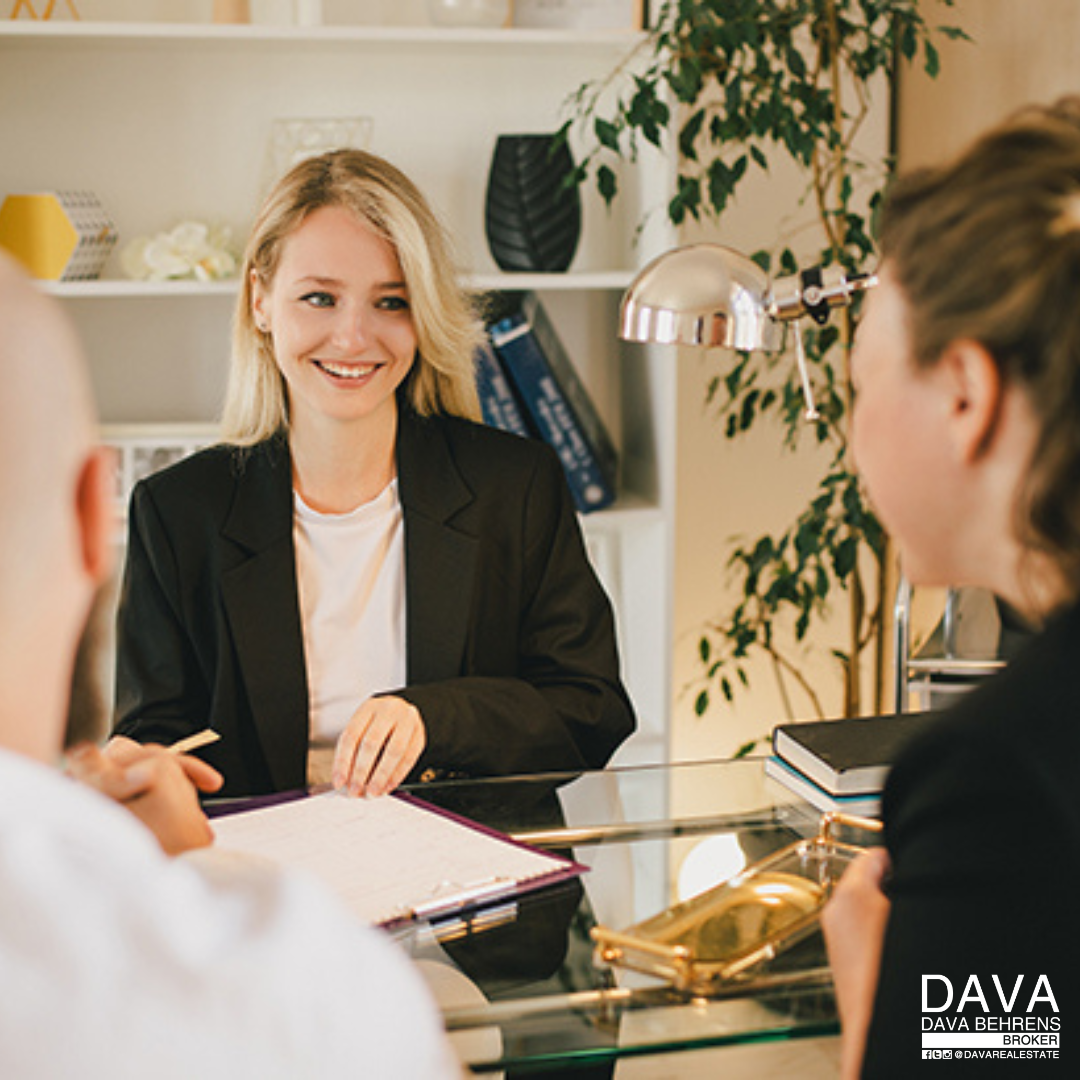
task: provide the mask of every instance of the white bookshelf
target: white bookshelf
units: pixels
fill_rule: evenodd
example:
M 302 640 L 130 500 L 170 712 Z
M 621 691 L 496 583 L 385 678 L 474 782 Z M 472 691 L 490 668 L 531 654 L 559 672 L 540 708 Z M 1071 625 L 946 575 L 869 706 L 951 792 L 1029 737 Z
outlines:
M 187 280 L 143 281 L 115 278 L 104 278 L 95 281 L 47 282 L 42 285 L 49 294 L 68 299 L 105 299 L 132 300 L 142 298 L 177 299 L 188 297 L 236 297 L 237 283 L 235 279 L 204 282 Z M 632 272 L 623 270 L 562 274 L 534 273 L 483 273 L 466 275 L 465 286 L 479 292 L 523 290 L 561 292 L 585 290 L 624 290 L 631 280 Z
M 664 759 L 670 705 L 672 541 L 676 390 L 674 369 L 653 352 L 620 344 L 615 337 L 618 300 L 637 267 L 668 241 L 661 231 L 634 241 L 642 211 L 663 204 L 667 172 L 647 169 L 610 214 L 593 192 L 584 190 L 584 229 L 577 256 L 566 274 L 505 274 L 488 253 L 482 225 L 486 175 L 497 133 L 553 131 L 563 122 L 566 95 L 619 63 L 636 41 L 632 32 L 441 29 L 419 25 L 219 26 L 206 22 L 88 22 L 77 22 L 0 22 L 0 195 L 69 188 L 95 191 L 117 224 L 120 240 L 99 281 L 47 285 L 72 313 L 86 345 L 102 418 L 106 425 L 161 425 L 164 432 L 213 422 L 219 410 L 226 372 L 235 281 L 149 283 L 124 279 L 118 253 L 128 241 L 194 219 L 227 224 L 240 248 L 265 185 L 266 151 L 273 119 L 363 116 L 373 119 L 369 148 L 401 166 L 423 189 L 456 236 L 467 285 L 479 291 L 538 290 L 622 454 L 622 495 L 613 508 L 582 519 L 618 612 L 626 678 L 643 728 L 619 756 L 624 762 Z M 145 6 L 148 14 L 171 8 L 162 0 Z M 173 2 L 184 18 L 200 6 Z

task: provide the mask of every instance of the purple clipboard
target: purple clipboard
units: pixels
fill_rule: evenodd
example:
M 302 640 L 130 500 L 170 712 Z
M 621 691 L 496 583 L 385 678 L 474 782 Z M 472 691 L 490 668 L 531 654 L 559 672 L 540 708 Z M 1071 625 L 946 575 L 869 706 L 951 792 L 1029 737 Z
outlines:
M 575 861 L 517 840 L 505 833 L 430 803 L 410 793 L 397 791 L 393 796 L 407 803 L 512 846 L 529 851 L 540 851 L 556 864 L 550 871 L 527 879 L 478 884 L 464 889 L 453 897 L 436 898 L 427 904 L 414 908 L 412 919 L 435 920 L 472 911 L 499 902 L 504 902 L 577 877 L 588 871 L 588 867 Z M 411 921 L 403 919 L 394 923 Z
M 485 836 L 519 849 L 540 854 L 552 864 L 550 870 L 523 878 L 493 878 L 454 887 L 421 903 L 414 904 L 407 913 L 379 921 L 378 925 L 392 929 L 417 921 L 436 921 L 469 913 L 491 905 L 503 903 L 577 877 L 589 868 L 573 860 L 516 840 L 505 833 L 430 803 L 409 793 L 397 791 L 390 796 L 425 812 L 440 817 Z M 206 806 L 207 817 L 216 818 L 262 810 L 304 799 L 319 792 L 298 789 L 269 795 L 212 802 Z
M 311 793 L 306 788 L 257 796 L 241 797 L 232 799 L 210 800 L 204 804 L 203 809 L 207 817 L 211 819 L 258 810 L 308 797 Z

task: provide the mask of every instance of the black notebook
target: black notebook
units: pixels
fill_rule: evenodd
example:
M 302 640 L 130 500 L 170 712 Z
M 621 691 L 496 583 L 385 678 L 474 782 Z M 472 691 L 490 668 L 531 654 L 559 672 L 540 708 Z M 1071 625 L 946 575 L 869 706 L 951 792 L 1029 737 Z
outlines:
M 939 714 L 933 711 L 907 714 L 783 724 L 773 730 L 773 748 L 776 755 L 832 795 L 851 795 L 870 794 L 881 791 L 889 769 L 908 740 L 936 720 Z

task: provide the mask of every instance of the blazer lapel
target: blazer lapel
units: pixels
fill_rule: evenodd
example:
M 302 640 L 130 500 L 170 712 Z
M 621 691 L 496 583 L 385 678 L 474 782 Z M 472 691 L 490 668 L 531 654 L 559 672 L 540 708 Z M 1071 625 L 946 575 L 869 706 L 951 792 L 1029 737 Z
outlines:
M 223 529 L 224 535 L 248 552 L 248 558 L 222 576 L 224 603 L 242 677 L 273 781 L 279 789 L 297 788 L 305 783 L 309 705 L 294 555 L 291 462 L 286 445 L 276 442 L 253 449 L 237 482 L 236 498 Z
M 442 426 L 435 419 L 420 419 L 403 404 L 400 411 L 398 446 L 399 491 L 404 513 L 408 655 L 408 683 L 423 684 L 455 677 L 462 671 L 479 541 L 450 523 L 453 516 L 473 500 L 473 494 L 455 467 Z

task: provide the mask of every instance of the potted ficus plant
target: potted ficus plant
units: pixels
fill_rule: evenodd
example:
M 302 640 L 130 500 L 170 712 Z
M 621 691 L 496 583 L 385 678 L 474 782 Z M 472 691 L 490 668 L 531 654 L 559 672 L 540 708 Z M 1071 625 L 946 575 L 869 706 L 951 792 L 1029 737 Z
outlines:
M 798 248 L 782 236 L 752 257 L 775 278 L 815 263 L 855 275 L 874 268 L 873 218 L 893 164 L 887 157 L 869 163 L 856 152 L 857 136 L 873 107 L 880 109 L 901 63 L 920 62 L 931 77 L 939 70 L 935 36 L 964 37 L 957 27 L 931 25 L 950 0 L 663 0 L 636 48 L 616 70 L 576 91 L 561 135 L 580 144 L 576 180 L 594 183 L 608 204 L 618 196 L 620 172 L 649 144 L 674 158 L 677 174 L 665 213 L 675 227 L 722 216 L 746 179 L 783 157 L 792 160 L 805 180 L 805 199 L 815 228 L 800 235 Z M 729 700 L 749 681 L 748 662 L 755 654 L 766 654 L 783 682 L 800 688 L 810 709 L 822 715 L 822 699 L 798 662 L 812 628 L 838 599 L 847 604 L 846 646 L 832 650 L 843 682 L 844 715 L 880 710 L 884 696 L 888 539 L 863 497 L 850 463 L 848 440 L 852 395 L 849 365 L 853 311 L 841 310 L 827 325 L 810 328 L 803 337 L 816 391 L 818 418 L 806 425 L 800 384 L 789 358 L 763 353 L 719 354 L 707 394 L 728 439 L 737 439 L 764 419 L 776 419 L 783 443 L 794 450 L 808 437 L 825 449 L 826 468 L 804 508 L 784 531 L 735 544 L 725 558 L 739 585 L 737 602 L 702 629 L 698 642 L 702 670 L 694 708 L 700 716 L 717 693 Z M 873 667 L 874 702 L 863 701 L 863 671 Z

